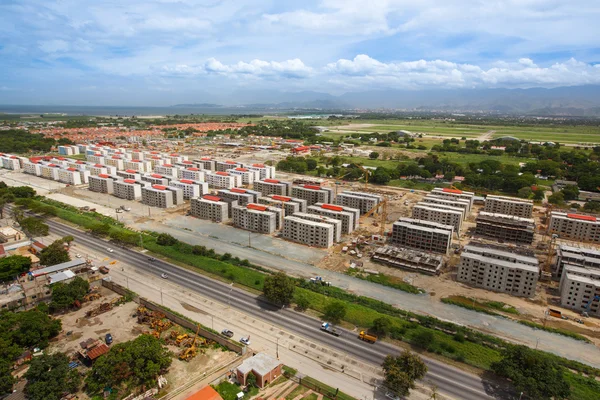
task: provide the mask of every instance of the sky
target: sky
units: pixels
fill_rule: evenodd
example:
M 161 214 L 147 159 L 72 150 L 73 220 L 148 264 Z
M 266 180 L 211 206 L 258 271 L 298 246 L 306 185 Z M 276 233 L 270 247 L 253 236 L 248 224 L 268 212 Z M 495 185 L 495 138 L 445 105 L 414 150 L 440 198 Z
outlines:
M 231 99 L 240 91 L 314 91 L 336 95 L 348 92 L 385 89 L 522 88 L 600 84 L 600 0 L 230 0 L 0 0 L 0 104 L 143 105 L 165 105 Z

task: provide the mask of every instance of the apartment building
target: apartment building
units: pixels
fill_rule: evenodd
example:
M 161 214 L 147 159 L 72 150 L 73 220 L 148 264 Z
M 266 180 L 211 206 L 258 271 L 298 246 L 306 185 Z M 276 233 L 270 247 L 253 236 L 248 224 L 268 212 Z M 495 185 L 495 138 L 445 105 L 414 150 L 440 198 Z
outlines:
M 468 200 L 456 198 L 450 198 L 429 194 L 424 198 L 422 199 L 421 203 L 426 203 L 449 207 L 460 208 L 464 210 L 464 218 L 468 215 L 470 211 L 469 211 L 471 206 Z
M 275 179 L 276 175 L 276 172 L 275 167 L 262 164 L 253 164 L 251 165 L 246 166 L 247 169 L 260 172 L 259 173 L 259 175 L 257 180 L 271 179 Z
M 108 165 L 96 164 L 89 166 L 90 175 L 99 175 L 101 174 L 114 175 L 118 172 L 117 171 L 116 167 Z
M 588 248 L 576 246 L 572 246 L 564 244 L 560 244 L 557 248 L 557 255 L 556 262 L 554 266 L 553 275 L 557 278 L 561 279 L 565 265 L 570 265 L 585 268 L 596 269 L 600 271 L 600 250 L 595 248 Z
M 122 181 L 113 181 L 114 196 L 125 199 L 130 200 L 138 200 L 142 198 L 142 185 L 137 181 L 133 179 L 125 179 Z
M 396 246 L 386 245 L 376 249 L 372 256 L 372 260 L 395 267 L 427 274 L 432 275 L 436 275 L 440 273 L 443 266 L 443 256 L 430 254 L 429 253 Z
M 117 171 L 116 175 L 124 179 L 133 179 L 131 180 L 141 181 L 141 175 L 138 171 L 134 170 L 127 170 L 123 171 Z
M 222 189 L 218 191 L 218 196 L 224 199 L 236 200 L 240 206 L 245 206 L 251 203 L 257 203 L 260 193 L 255 191 L 241 188 L 232 188 L 230 189 Z
M 452 235 L 454 227 L 450 225 L 445 225 L 434 222 L 422 220 L 417 220 L 409 218 L 401 218 L 393 224 L 391 237 L 389 238 L 389 242 L 402 247 L 409 247 L 443 254 L 447 254 L 450 248 Z
M 257 203 L 274 207 L 282 209 L 282 206 L 285 216 L 291 215 L 298 212 L 303 212 L 300 208 L 300 204 L 292 201 L 286 200 L 277 200 L 272 197 L 258 197 Z M 292 198 L 286 197 L 286 199 L 290 199 Z M 284 197 L 282 196 L 274 196 L 277 197 Z
M 80 171 L 74 168 L 68 168 L 66 169 L 58 169 L 58 181 L 65 183 L 69 185 L 81 185 L 82 183 Z M 89 173 L 89 171 L 85 171 Z
M 192 198 L 191 201 L 190 214 L 198 218 L 210 220 L 214 222 L 222 222 L 228 220 L 228 203 L 224 202 L 217 196 L 206 195 L 201 198 Z
M 60 168 L 58 165 L 51 163 L 47 164 L 41 164 L 40 167 L 40 176 L 46 179 L 56 180 L 60 179 L 59 178 L 58 172 Z
M 485 204 L 484 211 L 491 213 L 510 215 L 525 218 L 531 218 L 533 210 L 533 201 L 524 199 L 502 196 L 488 195 L 485 200 Z
M 103 193 L 114 194 L 114 184 L 113 186 L 114 179 L 109 176 L 110 175 L 104 174 L 97 175 L 91 175 L 89 178 L 89 190 L 94 192 Z
M 185 179 L 181 179 L 179 180 L 174 180 L 170 181 L 169 186 L 178 188 L 183 191 L 183 199 L 188 200 L 192 198 L 203 196 L 209 192 L 208 183 L 191 180 Z
M 199 168 L 193 167 L 188 167 L 186 168 L 181 170 L 181 179 L 184 179 L 196 181 L 205 181 L 205 173 L 201 170 Z
M 253 185 L 254 190 L 261 192 L 263 196 L 273 195 L 286 196 L 290 196 L 291 194 L 292 183 L 278 180 L 274 179 L 264 179 L 260 181 L 255 181 Z
M 476 222 L 476 234 L 493 239 L 518 243 L 525 243 L 530 244 L 534 241 L 535 225 L 534 219 L 508 215 L 492 213 L 481 211 L 477 217 Z
M 309 220 L 294 216 L 288 216 L 284 218 L 284 224 L 282 232 L 282 237 L 292 241 L 316 247 L 329 248 L 334 244 L 334 226 L 330 224 Z
M 314 214 L 323 216 L 341 221 L 342 225 L 342 234 L 348 234 L 354 231 L 356 228 L 357 219 L 361 212 L 357 209 L 351 209 L 354 211 L 347 211 L 344 207 L 331 204 L 318 203 L 314 205 L 310 206 L 309 205 L 307 210 L 309 214 Z
M 133 159 L 131 160 L 124 160 L 124 168 L 127 170 L 134 170 L 138 172 L 139 173 L 148 173 L 152 172 L 152 165 L 150 161 L 146 161 L 138 159 Z M 100 163 L 104 165 L 104 162 Z
M 172 164 L 165 164 L 161 165 L 156 165 L 154 168 L 154 172 L 161 175 L 169 177 L 169 179 L 176 179 L 180 178 L 181 172 L 181 168 Z
M 464 210 L 460 208 L 444 207 L 445 208 L 438 207 L 434 204 L 426 203 L 422 203 L 418 202 L 413 208 L 412 213 L 412 219 L 432 221 L 445 225 L 449 225 L 453 226 L 455 232 L 460 233 L 464 214 Z
M 154 173 L 150 173 L 152 174 L 146 174 L 141 177 L 141 181 L 150 183 L 152 185 L 157 185 L 168 186 L 168 185 L 170 181 L 170 177 L 169 177 Z
M 161 166 L 168 162 L 163 159 L 162 157 L 158 156 L 149 156 L 151 157 L 147 157 L 147 161 L 150 161 L 152 169 L 152 170 L 156 172 L 155 169 L 157 166 Z
M 206 171 L 215 171 L 216 169 L 215 163 L 217 162 L 209 157 L 203 157 L 201 158 L 193 161 L 196 165 L 197 167 L 202 169 Z
M 215 167 L 216 171 L 226 172 L 227 170 L 235 168 L 242 168 L 245 166 L 241 163 L 235 162 L 236 161 L 227 160 L 225 161 L 216 161 L 215 163 Z
M 242 186 L 241 180 L 241 176 L 237 175 L 232 175 L 226 172 L 222 171 L 216 172 L 206 172 L 205 177 L 206 181 L 211 188 L 218 188 L 229 189 Z
M 87 154 L 86 156 L 86 160 L 91 163 L 96 164 L 105 164 L 105 157 L 103 154 L 99 153 L 95 153 L 91 154 Z
M 173 197 L 174 192 L 170 190 L 165 186 L 161 185 L 152 185 L 141 188 L 142 198 L 142 203 L 149 206 L 161 208 L 169 208 L 174 206 L 175 204 Z
M 384 199 L 380 196 L 369 193 L 358 192 L 350 191 L 345 191 L 339 194 L 338 194 L 335 200 L 336 205 L 358 209 L 360 210 L 361 215 L 367 213 L 380 203 Z
M 260 205 L 251 203 L 246 206 L 234 206 L 232 209 L 232 217 L 234 226 L 244 229 L 256 232 L 270 234 L 275 231 L 277 223 L 277 216 L 275 212 L 270 211 L 268 206 Z
M 564 268 L 559 287 L 560 293 L 560 303 L 562 307 L 569 308 L 579 313 L 590 316 L 600 317 L 600 299 L 596 296 L 600 296 L 600 269 L 594 268 L 583 267 L 567 264 Z
M 62 146 L 58 146 L 58 154 L 68 156 L 80 154 L 79 149 L 79 147 L 75 146 L 68 145 Z
M 2 167 L 2 168 L 12 170 L 20 170 L 21 168 L 21 164 L 19 158 L 13 155 L 5 155 L 0 157 L 0 163 Z
M 473 205 L 474 197 L 475 196 L 473 192 L 469 192 L 456 189 L 446 188 L 434 188 L 430 193 L 434 195 L 443 197 L 451 199 L 461 199 L 469 201 L 469 207 L 467 211 L 470 212 Z
M 37 176 L 41 176 L 41 164 L 40 164 L 36 162 L 25 162 L 23 165 L 24 173 L 33 175 Z
M 560 238 L 576 240 L 586 242 L 600 242 L 600 223 L 595 216 L 570 213 L 557 212 L 553 211 L 550 216 L 549 227 L 549 233 L 558 234 Z
M 291 191 L 291 196 L 297 198 L 306 200 L 308 205 L 313 205 L 317 203 L 332 203 L 334 194 L 332 189 L 320 186 L 314 185 L 302 185 L 300 186 L 292 186 Z
M 342 229 L 342 224 L 339 220 L 319 215 L 315 214 L 303 213 L 297 213 L 292 216 L 297 217 L 314 222 L 323 223 L 333 226 L 333 241 L 337 242 L 341 241 Z
M 124 163 L 123 159 L 119 156 L 110 156 L 112 157 L 107 157 L 105 160 L 105 165 L 111 166 L 116 168 L 118 170 L 124 170 Z
M 242 177 L 242 184 L 247 185 L 252 185 L 255 181 L 259 180 L 260 172 L 258 171 L 247 169 L 249 168 L 236 167 L 236 168 L 225 170 L 229 173 L 233 175 L 238 175 Z
M 471 285 L 489 290 L 506 293 L 514 296 L 531 297 L 535 295 L 536 286 L 539 278 L 539 263 L 532 252 L 520 254 L 513 248 L 477 245 L 470 243 L 464 247 L 458 267 L 457 280 Z

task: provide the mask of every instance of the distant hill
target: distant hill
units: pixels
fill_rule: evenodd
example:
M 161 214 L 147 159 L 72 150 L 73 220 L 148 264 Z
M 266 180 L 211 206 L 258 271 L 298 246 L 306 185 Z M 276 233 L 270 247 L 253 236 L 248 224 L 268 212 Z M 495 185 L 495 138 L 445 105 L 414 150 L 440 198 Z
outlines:
M 179 108 L 219 108 L 223 107 L 222 105 L 209 103 L 195 103 L 193 104 L 179 104 L 173 105 L 170 107 Z

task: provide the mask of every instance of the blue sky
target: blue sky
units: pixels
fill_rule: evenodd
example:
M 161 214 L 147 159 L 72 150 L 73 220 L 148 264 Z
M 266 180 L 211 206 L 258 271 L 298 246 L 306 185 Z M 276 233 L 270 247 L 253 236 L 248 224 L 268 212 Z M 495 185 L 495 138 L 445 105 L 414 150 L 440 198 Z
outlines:
M 569 85 L 600 84 L 600 0 L 312 0 L 305 1 L 285 0 L 0 0 L 0 103 L 34 104 L 129 105 L 163 105 L 210 100 L 208 93 L 224 94 L 242 90 L 316 91 L 337 94 L 352 91 L 387 89 L 555 87 Z

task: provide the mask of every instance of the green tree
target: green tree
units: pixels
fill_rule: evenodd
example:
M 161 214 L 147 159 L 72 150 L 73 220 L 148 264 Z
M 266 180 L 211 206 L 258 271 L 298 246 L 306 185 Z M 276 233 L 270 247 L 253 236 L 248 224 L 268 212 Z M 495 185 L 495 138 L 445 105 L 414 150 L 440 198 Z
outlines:
M 25 387 L 25 392 L 29 400 L 59 400 L 67 393 L 76 393 L 81 383 L 81 379 L 77 371 L 68 369 L 69 360 L 65 354 L 61 353 L 55 353 L 51 355 L 45 354 L 32 360 L 30 367 L 25 376 L 27 383 Z
M 387 184 L 391 179 L 390 175 L 385 169 L 380 167 L 375 172 L 369 179 L 369 183 L 370 182 L 383 185 Z
M 390 331 L 392 327 L 392 323 L 390 319 L 386 317 L 379 317 L 373 321 L 372 330 L 372 331 L 381 336 L 386 336 Z
M 324 312 L 324 318 L 334 323 L 338 323 L 346 316 L 347 308 L 345 304 L 339 301 L 333 301 L 328 303 L 325 307 Z
M 511 380 L 517 390 L 525 393 L 528 398 L 537 399 L 564 399 L 569 397 L 570 393 L 570 387 L 564 376 L 564 368 L 556 363 L 553 359 L 540 352 L 535 351 L 525 346 L 520 345 L 518 346 L 508 346 L 502 350 L 502 359 L 492 364 L 491 369 L 497 374 Z
M 90 394 L 100 393 L 106 386 L 117 390 L 121 385 L 131 387 L 144 385 L 148 387 L 156 386 L 156 377 L 166 372 L 172 361 L 171 355 L 167 348 L 163 347 L 159 340 L 150 335 L 142 335 L 133 340 L 113 345 L 108 353 L 96 360 L 85 381 Z
M 521 198 L 528 199 L 533 194 L 533 190 L 529 187 L 527 186 L 519 189 L 517 193 L 517 196 Z
M 377 152 L 372 152 L 369 154 L 369 158 L 374 160 L 379 158 L 379 153 Z
M 178 243 L 178 240 L 171 235 L 166 233 L 162 233 L 160 234 L 159 234 L 156 241 L 158 245 L 165 246 L 170 246 L 174 245 Z
M 250 387 L 256 387 L 257 385 L 257 379 L 253 372 L 251 372 L 247 375 L 246 380 L 246 385 Z
M 61 330 L 62 325 L 60 320 L 54 319 L 42 312 L 35 309 L 18 313 L 6 312 L 0 313 L 0 341 L 4 346 L 0 346 L 0 355 L 4 356 L 11 355 L 15 357 L 22 352 L 22 348 L 36 346 L 42 348 L 47 347 L 49 339 L 57 335 Z M 16 354 L 14 354 L 15 349 L 10 346 L 16 345 Z
M 10 393 L 12 391 L 12 387 L 15 381 L 15 379 L 12 374 L 13 370 L 11 364 L 8 360 L 4 359 L 0 359 L 0 396 L 6 394 Z
M 548 197 L 548 202 L 552 204 L 559 205 L 561 205 L 565 203 L 565 199 L 563 193 L 561 192 L 557 192 L 555 193 L 554 193 Z
M 12 193 L 13 194 L 15 198 L 31 198 L 35 196 L 36 195 L 36 191 L 32 188 L 28 186 L 20 186 L 18 187 L 14 187 L 10 188 L 10 193 Z
M 544 199 L 545 197 L 545 191 L 542 189 L 538 188 L 534 190 L 533 191 L 533 196 L 534 200 L 538 200 L 539 201 Z
M 420 348 L 426 349 L 428 348 L 434 343 L 435 339 L 433 333 L 427 330 L 423 330 L 414 335 L 411 342 L 417 346 L 422 347 Z
M 317 161 L 314 159 L 308 158 L 310 159 L 306 159 L 306 163 L 308 171 L 312 171 L 316 169 L 317 167 Z
M 416 354 L 406 350 L 396 357 L 389 355 L 386 357 L 382 365 L 384 372 L 384 379 L 386 387 L 398 396 L 406 396 L 410 393 L 410 389 L 415 389 L 415 381 L 423 378 L 427 371 L 427 367 L 421 358 Z
M 573 185 L 570 185 L 565 187 L 560 191 L 563 195 L 565 201 L 576 200 L 578 199 L 580 192 L 578 187 Z
M 89 283 L 85 280 L 79 277 L 77 277 L 67 284 L 61 282 L 53 284 L 51 287 L 52 291 L 52 298 L 49 307 L 52 312 L 70 308 L 76 300 L 81 301 L 85 295 L 89 292 Z
M 105 236 L 109 234 L 111 229 L 110 225 L 109 224 L 101 223 L 94 223 L 90 229 L 91 233 L 95 235 Z
M 28 217 L 23 219 L 20 224 L 22 229 L 29 235 L 33 237 L 40 236 L 47 236 L 49 232 L 49 226 L 37 218 L 32 217 Z
M 310 301 L 308 297 L 304 295 L 297 295 L 295 301 L 298 310 L 303 311 L 309 308 L 310 306 Z
M 282 272 L 278 272 L 265 278 L 263 288 L 263 293 L 268 300 L 276 304 L 283 305 L 287 305 L 292 301 L 295 288 L 295 283 L 293 279 Z
M 31 267 L 31 258 L 19 255 L 14 255 L 0 259 L 0 282 L 5 282 L 10 281 L 14 279 L 19 275 L 28 271 Z
M 65 249 L 64 243 L 60 239 L 55 241 L 40 252 L 40 265 L 51 266 L 70 261 L 71 259 L 67 249 Z

